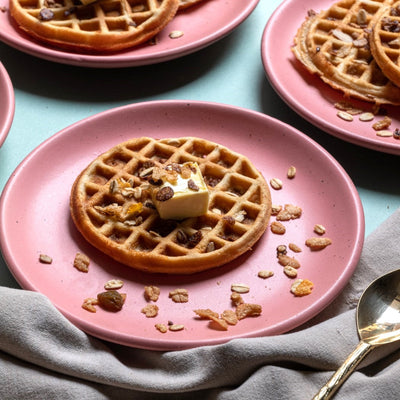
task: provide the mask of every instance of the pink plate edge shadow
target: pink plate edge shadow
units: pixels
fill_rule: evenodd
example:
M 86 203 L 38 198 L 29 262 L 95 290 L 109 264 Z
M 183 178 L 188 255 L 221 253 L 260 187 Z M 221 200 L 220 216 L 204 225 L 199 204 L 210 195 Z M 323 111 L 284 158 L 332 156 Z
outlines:
M 13 86 L 10 78 L 3 64 L 0 61 L 0 93 L 1 97 L 0 124 L 0 148 L 5 140 L 11 127 L 13 121 L 15 109 L 15 100 Z
M 192 19 L 199 19 L 199 23 L 208 18 L 218 18 L 219 13 L 209 14 L 205 7 L 211 7 L 214 0 L 207 0 L 202 3 L 184 10 L 173 19 L 158 35 L 160 39 L 157 45 L 145 45 L 144 52 L 141 45 L 137 48 L 108 55 L 96 55 L 68 52 L 44 45 L 17 31 L 8 15 L 3 17 L 0 13 L 0 18 L 6 18 L 7 29 L 0 30 L 0 40 L 22 52 L 50 61 L 76 66 L 94 68 L 121 68 L 141 66 L 160 63 L 185 56 L 200 50 L 214 43 L 228 35 L 250 16 L 260 0 L 246 0 L 246 4 L 242 4 L 236 8 L 240 11 L 230 21 L 223 21 L 220 25 L 217 21 L 215 28 L 206 30 L 209 23 L 204 25 L 205 32 L 194 34 L 192 39 L 185 40 L 184 44 L 180 45 L 178 39 L 168 39 L 167 29 L 174 30 L 181 30 L 179 20 L 184 20 L 186 24 Z
M 311 8 L 316 9 L 320 7 L 329 7 L 329 0 L 319 0 L 315 3 L 311 0 L 284 0 L 275 10 L 267 22 L 262 35 L 261 44 L 261 57 L 266 75 L 273 88 L 286 104 L 310 123 L 337 138 L 362 147 L 390 154 L 400 155 L 400 144 L 390 142 L 384 138 L 369 136 L 356 132 L 363 132 L 365 127 L 349 129 L 346 125 L 340 126 L 342 121 L 333 122 L 324 117 L 324 113 L 318 107 L 319 102 L 327 110 L 333 110 L 333 104 L 329 103 L 323 95 L 315 98 L 310 107 L 306 106 L 307 102 L 301 101 L 302 96 L 308 95 L 303 92 L 296 96 L 298 89 L 294 81 L 290 88 L 286 79 L 289 75 L 292 82 L 294 73 L 298 80 L 303 79 L 294 66 L 290 66 L 290 71 L 286 70 L 286 65 L 291 62 L 288 58 L 291 53 L 290 47 L 291 43 L 286 38 L 289 34 L 292 41 L 301 23 L 305 18 L 307 10 Z M 313 79 L 320 89 L 342 100 L 340 92 L 331 88 L 318 77 L 302 71 Z M 273 49 L 276 44 L 276 31 L 281 29 L 282 21 L 286 21 L 286 32 L 278 39 L 280 44 L 279 55 Z M 364 102 L 353 99 L 354 103 L 362 108 Z M 395 106 L 389 106 L 394 108 L 393 115 L 398 115 Z M 370 104 L 364 104 L 367 109 Z M 315 93 L 310 92 L 310 97 Z M 296 8 L 293 13 L 293 7 Z M 298 13 L 301 8 L 301 14 Z
M 362 205 L 356 189 L 348 175 L 336 160 L 324 149 L 310 138 L 291 126 L 259 112 L 223 104 L 198 101 L 163 100 L 127 105 L 111 109 L 79 121 L 60 131 L 45 141 L 30 153 L 15 170 L 7 183 L 0 200 L 0 235 L 3 255 L 12 273 L 24 289 L 35 290 L 35 284 L 25 279 L 23 268 L 18 263 L 12 252 L 12 244 L 6 233 L 6 220 L 7 206 L 14 181 L 18 180 L 18 176 L 28 169 L 27 165 L 53 142 L 57 143 L 58 139 L 77 129 L 81 129 L 86 124 L 90 124 L 99 119 L 107 119 L 116 116 L 124 115 L 138 109 L 140 114 L 147 110 L 161 109 L 165 111 L 174 109 L 182 112 L 189 106 L 198 110 L 207 110 L 212 114 L 213 110 L 228 115 L 233 113 L 257 119 L 257 123 L 272 127 L 280 132 L 286 132 L 288 136 L 294 136 L 311 146 L 312 154 L 316 152 L 326 158 L 329 165 L 345 184 L 348 189 L 347 199 L 354 204 L 356 215 L 351 216 L 355 219 L 356 235 L 354 239 L 355 247 L 350 250 L 345 270 L 341 272 L 340 278 L 330 286 L 330 288 L 309 307 L 280 324 L 274 331 L 268 332 L 268 335 L 279 334 L 295 328 L 313 317 L 329 305 L 345 286 L 352 275 L 359 259 L 363 245 L 365 224 Z M 173 350 L 225 343 L 229 340 L 244 337 L 252 337 L 263 336 L 264 326 L 248 334 L 210 339 L 186 340 L 178 344 L 175 340 L 161 338 L 157 343 L 154 339 L 143 337 L 136 339 L 132 342 L 132 337 L 123 333 L 113 332 L 100 326 L 95 325 L 80 318 L 62 307 L 57 307 L 70 321 L 84 331 L 102 339 L 130 346 L 158 350 Z

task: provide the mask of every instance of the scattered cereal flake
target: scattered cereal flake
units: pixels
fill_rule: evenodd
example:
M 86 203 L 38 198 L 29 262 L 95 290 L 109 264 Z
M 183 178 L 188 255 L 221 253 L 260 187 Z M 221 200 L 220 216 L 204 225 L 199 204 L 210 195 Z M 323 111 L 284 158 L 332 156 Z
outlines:
M 271 207 L 271 213 L 274 217 L 275 216 L 282 210 L 282 206 L 280 205 L 274 205 L 274 203 Z
M 387 130 L 386 129 L 391 125 L 392 121 L 388 116 L 385 116 L 383 119 L 376 122 L 372 125 L 373 129 L 377 131 Z
M 124 283 L 122 280 L 117 279 L 114 279 L 107 281 L 104 286 L 105 289 L 108 290 L 117 290 L 123 287 Z
M 231 325 L 235 325 L 238 323 L 238 319 L 235 311 L 231 310 L 224 310 L 222 314 L 221 313 L 221 317 L 227 324 Z
M 314 286 L 312 282 L 310 280 L 304 279 L 297 279 L 291 286 L 291 287 L 290 291 L 297 297 L 305 296 L 311 294 L 312 290 Z
M 87 298 L 83 301 L 82 308 L 90 312 L 95 313 L 96 313 L 97 310 L 96 310 L 95 306 L 99 304 L 98 299 L 96 298 Z
M 300 268 L 300 263 L 295 257 L 291 257 L 283 254 L 278 256 L 278 261 L 280 265 L 285 266 L 289 266 L 296 269 Z
M 393 132 L 389 130 L 380 130 L 376 132 L 376 135 L 382 137 L 391 137 L 393 136 Z
M 373 120 L 375 116 L 374 115 L 373 113 L 369 112 L 364 112 L 359 116 L 359 120 L 363 122 L 368 122 Z
M 290 166 L 287 172 L 287 176 L 289 179 L 293 179 L 296 176 L 297 170 L 295 166 Z
M 284 208 L 278 213 L 276 217 L 277 221 L 287 221 L 292 219 L 296 219 L 300 218 L 302 214 L 302 210 L 301 207 L 290 204 L 285 204 Z
M 314 227 L 314 232 L 320 235 L 322 235 L 326 233 L 326 229 L 323 225 L 319 224 L 316 224 Z
M 157 301 L 159 297 L 160 293 L 160 289 L 158 287 L 151 285 L 149 286 L 145 286 L 144 291 L 144 295 L 147 301 Z
M 321 250 L 328 246 L 332 244 L 332 240 L 330 238 L 324 237 L 311 237 L 313 238 L 308 238 L 305 243 L 307 247 L 308 247 L 312 250 Z
M 250 287 L 247 285 L 243 283 L 236 283 L 231 285 L 231 291 L 234 292 L 242 294 L 247 293 L 250 291 Z
M 286 229 L 284 225 L 280 222 L 276 221 L 274 221 L 270 224 L 270 228 L 272 233 L 282 235 L 286 233 Z
M 175 30 L 173 31 L 171 31 L 169 35 L 170 38 L 174 39 L 182 37 L 184 34 L 184 32 L 183 31 Z
M 239 293 L 233 292 L 230 297 L 233 304 L 236 306 L 244 303 L 243 299 Z
M 162 333 L 166 333 L 168 329 L 166 325 L 161 323 L 157 323 L 159 324 L 155 324 L 155 328 L 160 332 Z
M 153 304 L 147 304 L 146 306 L 142 308 L 141 312 L 148 318 L 153 318 L 157 316 L 158 314 L 159 309 L 157 305 Z
M 288 265 L 284 267 L 283 271 L 287 277 L 293 278 L 297 277 L 297 269 L 291 266 Z
M 244 304 L 239 304 L 236 309 L 236 313 L 238 320 L 241 320 L 247 317 L 258 316 L 262 313 L 262 309 L 261 305 L 248 303 L 242 303 Z
M 302 249 L 297 245 L 293 243 L 289 243 L 288 248 L 289 246 L 289 249 L 296 253 L 298 253 L 302 252 Z
M 202 319 L 211 319 L 211 317 L 216 318 L 220 317 L 218 313 L 213 311 L 210 309 L 197 309 L 193 311 Z
M 278 190 L 282 189 L 283 185 L 282 181 L 278 178 L 273 178 L 270 180 L 270 184 L 273 189 Z
M 74 262 L 73 264 L 75 268 L 82 272 L 88 273 L 90 261 L 89 257 L 82 253 L 77 252 L 75 256 Z
M 272 277 L 274 274 L 274 272 L 270 270 L 260 270 L 258 273 L 258 277 L 263 278 L 261 279 L 266 279 Z
M 338 111 L 337 114 L 338 117 L 345 121 L 347 121 L 349 122 L 353 121 L 353 117 L 349 112 L 343 111 Z
M 45 254 L 40 254 L 39 258 L 39 262 L 45 264 L 51 264 L 53 260 L 52 259 L 51 257 Z
M 184 325 L 182 324 L 171 324 L 173 325 L 169 325 L 169 330 L 172 331 L 180 331 L 184 329 Z
M 169 293 L 169 296 L 174 302 L 179 303 L 184 303 L 188 302 L 188 291 L 185 289 L 179 288 L 174 290 Z

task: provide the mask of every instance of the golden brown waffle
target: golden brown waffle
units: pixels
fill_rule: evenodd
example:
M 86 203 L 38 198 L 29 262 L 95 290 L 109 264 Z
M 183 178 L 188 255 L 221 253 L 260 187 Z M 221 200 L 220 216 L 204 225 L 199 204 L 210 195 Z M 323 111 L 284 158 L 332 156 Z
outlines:
M 131 140 L 118 145 L 98 157 L 82 172 L 73 185 L 70 202 L 71 214 L 77 228 L 90 243 L 119 262 L 144 271 L 174 274 L 189 274 L 209 269 L 227 263 L 250 249 L 265 231 L 271 214 L 271 200 L 268 186 L 262 175 L 252 164 L 249 159 L 222 146 L 203 139 L 190 137 L 158 140 L 144 137 Z M 163 167 L 172 163 L 182 164 L 189 161 L 197 162 L 209 189 L 210 198 L 208 212 L 201 216 L 178 221 L 162 220 L 151 202 L 148 173 L 154 166 Z
M 393 6 L 389 6 L 383 7 L 377 12 L 372 21 L 372 29 L 370 35 L 370 41 L 371 51 L 377 63 L 380 67 L 385 75 L 394 83 L 400 87 L 400 2 L 396 2 Z
M 205 0 L 179 0 L 179 10 L 182 10 L 192 6 L 200 3 L 204 1 Z
M 159 33 L 176 14 L 179 4 L 179 0 L 103 0 L 85 5 L 79 4 L 73 0 L 10 0 L 10 8 L 11 14 L 21 29 L 30 35 L 40 40 L 62 48 L 79 51 L 100 52 L 107 52 L 120 50 L 132 47 L 147 41 Z
M 369 47 L 367 32 L 371 29 L 372 20 L 382 7 L 392 3 L 392 0 L 343 0 L 334 4 L 327 10 L 317 13 L 310 11 L 307 18 L 297 32 L 292 50 L 295 55 L 311 73 L 319 75 L 321 79 L 335 89 L 342 91 L 344 95 L 379 104 L 400 104 L 400 89 L 391 82 L 383 73 L 372 56 Z

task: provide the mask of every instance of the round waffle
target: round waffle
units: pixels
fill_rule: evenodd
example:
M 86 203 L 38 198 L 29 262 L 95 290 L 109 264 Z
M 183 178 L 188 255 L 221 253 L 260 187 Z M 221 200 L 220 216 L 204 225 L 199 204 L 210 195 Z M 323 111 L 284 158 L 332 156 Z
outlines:
M 226 263 L 251 249 L 267 228 L 271 212 L 271 199 L 268 186 L 262 175 L 245 156 L 236 153 L 223 146 L 203 139 L 190 137 L 158 140 L 142 137 L 119 144 L 97 158 L 76 179 L 71 192 L 70 207 L 73 221 L 86 240 L 103 252 L 121 263 L 148 272 L 176 274 L 189 274 L 209 269 Z M 151 200 L 152 178 L 149 174 L 154 167 L 163 168 L 174 163 L 182 164 L 189 161 L 197 162 L 208 188 L 209 194 L 208 211 L 203 215 L 178 221 L 161 219 Z
M 400 3 L 399 1 L 391 6 L 383 7 L 377 12 L 372 21 L 372 25 L 373 27 L 370 34 L 370 41 L 371 51 L 377 63 L 380 67 L 385 75 L 394 83 L 400 87 Z
M 368 41 L 368 32 L 371 28 L 373 18 L 386 4 L 391 4 L 392 0 L 342 0 L 332 5 L 328 10 L 318 13 L 310 12 L 307 18 L 297 32 L 292 49 L 295 55 L 311 73 L 319 75 L 323 81 L 335 89 L 342 91 L 344 95 L 379 104 L 400 104 L 400 89 L 391 82 L 384 74 L 371 54 Z
M 199 4 L 199 3 L 205 1 L 203 0 L 179 0 L 179 10 L 185 9 L 194 5 Z
M 59 47 L 71 50 L 93 52 L 105 52 L 121 50 L 135 46 L 149 40 L 162 30 L 175 15 L 179 5 L 179 0 L 160 0 L 156 1 L 140 0 L 102 0 L 87 4 L 78 4 L 73 0 L 10 0 L 10 13 L 21 29 L 35 38 Z

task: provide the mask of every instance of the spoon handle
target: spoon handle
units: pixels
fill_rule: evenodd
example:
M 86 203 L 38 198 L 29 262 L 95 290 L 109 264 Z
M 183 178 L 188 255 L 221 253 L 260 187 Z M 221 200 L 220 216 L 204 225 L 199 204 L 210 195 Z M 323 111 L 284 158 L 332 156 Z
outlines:
M 354 371 L 357 366 L 361 361 L 369 352 L 374 346 L 363 341 L 360 341 L 356 348 L 354 350 L 347 358 L 344 362 L 325 385 L 321 388 L 317 395 L 313 397 L 313 400 L 327 400 L 331 398 L 337 390 L 343 384 L 350 374 Z

